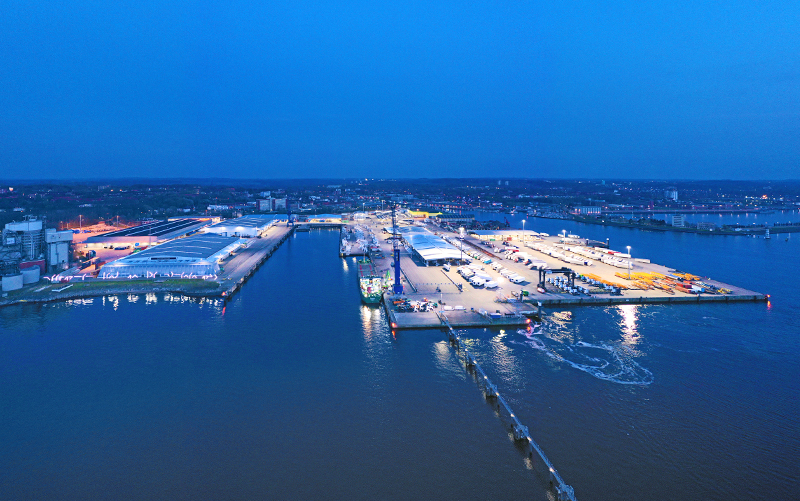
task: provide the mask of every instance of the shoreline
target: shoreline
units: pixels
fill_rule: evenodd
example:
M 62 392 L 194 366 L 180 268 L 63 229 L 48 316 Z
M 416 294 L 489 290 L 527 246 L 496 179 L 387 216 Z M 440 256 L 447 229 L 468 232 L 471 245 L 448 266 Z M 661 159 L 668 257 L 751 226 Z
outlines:
M 603 221 L 587 218 L 576 217 L 560 218 L 536 215 L 531 217 L 546 219 L 567 221 L 604 226 L 611 226 L 628 228 L 649 231 L 671 232 L 682 233 L 690 233 L 713 236 L 763 236 L 768 228 L 771 235 L 787 234 L 800 232 L 800 225 L 771 227 L 766 228 L 744 229 L 741 231 L 736 231 L 716 229 L 712 230 L 703 230 L 695 228 L 686 228 L 667 226 L 644 225 L 610 221 Z
M 10 306 L 24 304 L 42 304 L 80 299 L 127 294 L 136 295 L 155 293 L 165 293 L 180 294 L 192 297 L 225 298 L 224 291 L 217 282 L 215 287 L 205 290 L 197 290 L 177 284 L 167 284 L 169 280 L 156 282 L 152 280 L 145 282 L 137 283 L 133 281 L 128 281 L 124 283 L 113 284 L 106 282 L 101 283 L 106 287 L 100 287 L 85 289 L 67 289 L 62 292 L 44 291 L 38 289 L 25 291 L 12 298 L 0 298 L 0 308 Z M 53 284 L 45 287 L 55 286 L 59 289 L 62 284 Z M 99 282 L 87 282 L 93 284 Z

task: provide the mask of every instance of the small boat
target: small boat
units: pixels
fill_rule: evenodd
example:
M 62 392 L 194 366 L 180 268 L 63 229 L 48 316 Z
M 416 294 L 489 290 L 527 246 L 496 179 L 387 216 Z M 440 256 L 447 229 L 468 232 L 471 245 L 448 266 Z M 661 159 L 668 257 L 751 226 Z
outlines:
M 542 294 L 546 293 L 546 291 L 543 287 L 539 286 L 538 288 L 537 286 L 537 291 Z

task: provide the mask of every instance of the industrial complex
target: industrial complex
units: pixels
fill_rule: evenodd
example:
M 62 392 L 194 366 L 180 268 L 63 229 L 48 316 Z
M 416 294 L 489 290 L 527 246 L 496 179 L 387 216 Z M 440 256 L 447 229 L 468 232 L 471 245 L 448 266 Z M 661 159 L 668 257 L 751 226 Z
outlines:
M 2 277 L 2 291 L 6 292 L 19 289 L 24 285 L 38 282 L 41 275 L 53 271 L 65 270 L 68 266 L 70 247 L 72 236 L 72 231 L 58 231 L 52 228 L 46 228 L 45 220 L 30 216 L 26 216 L 23 221 L 7 223 L 3 229 L 0 238 L 0 277 Z

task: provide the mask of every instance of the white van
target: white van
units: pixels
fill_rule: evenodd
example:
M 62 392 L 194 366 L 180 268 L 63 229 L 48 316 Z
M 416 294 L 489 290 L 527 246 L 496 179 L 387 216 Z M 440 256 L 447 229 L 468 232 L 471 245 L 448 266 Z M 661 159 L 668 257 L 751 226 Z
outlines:
M 485 285 L 486 281 L 481 278 L 477 277 L 472 277 L 469 281 L 473 286 L 478 287 Z
M 519 275 L 516 275 L 509 278 L 509 279 L 512 283 L 519 284 L 526 282 L 525 278 Z
M 487 281 L 485 284 L 485 288 L 488 289 L 498 288 L 498 283 L 494 281 Z
M 508 278 L 511 276 L 517 274 L 511 270 L 507 269 L 503 269 L 500 273 L 502 277 Z

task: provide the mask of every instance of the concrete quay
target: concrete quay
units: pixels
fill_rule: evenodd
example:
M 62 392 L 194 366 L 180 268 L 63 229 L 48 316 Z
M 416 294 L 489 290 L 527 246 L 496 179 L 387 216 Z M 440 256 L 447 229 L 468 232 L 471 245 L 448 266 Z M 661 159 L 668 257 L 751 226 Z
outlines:
M 245 282 L 280 246 L 291 234 L 294 230 L 294 226 L 274 226 L 267 231 L 266 235 L 259 239 L 250 239 L 249 245 L 221 263 L 224 271 L 219 276 L 219 288 L 218 295 L 229 297 L 236 292 Z
M 404 291 L 402 297 L 412 301 L 437 303 L 438 307 L 432 311 L 406 312 L 397 311 L 392 304 L 395 296 L 386 295 L 384 306 L 394 329 L 415 329 L 438 328 L 442 325 L 435 311 L 445 312 L 455 328 L 478 327 L 525 326 L 529 318 L 538 319 L 539 306 L 548 307 L 600 306 L 630 304 L 677 304 L 722 303 L 769 300 L 767 295 L 703 277 L 703 283 L 730 290 L 727 294 L 669 292 L 661 289 L 643 290 L 634 288 L 622 289 L 618 295 L 591 286 L 576 279 L 575 283 L 594 290 L 589 294 L 574 295 L 560 290 L 548 284 L 544 293 L 538 292 L 539 271 L 505 258 L 502 254 L 506 247 L 497 242 L 491 247 L 469 235 L 465 240 L 472 249 L 522 276 L 526 280 L 520 284 L 513 284 L 492 269 L 490 265 L 483 265 L 485 270 L 500 287 L 490 290 L 474 287 L 456 271 L 455 265 L 448 272 L 441 266 L 428 266 L 408 249 L 401 247 L 401 266 Z M 628 271 L 599 261 L 591 261 L 591 265 L 569 264 L 531 248 L 524 247 L 522 241 L 511 242 L 536 259 L 546 262 L 549 269 L 569 268 L 577 274 L 591 274 L 611 283 L 633 287 L 634 282 L 616 274 L 627 275 Z M 382 231 L 387 222 L 369 219 L 361 224 L 369 225 L 379 238 L 379 244 L 387 258 L 377 260 L 376 265 L 384 273 L 391 265 L 391 242 Z M 629 263 L 631 274 L 653 272 L 667 275 L 676 271 L 665 266 L 631 259 Z M 428 229 L 441 235 L 457 236 L 429 223 Z M 552 244 L 560 242 L 560 237 L 544 237 L 542 241 Z M 528 296 L 521 296 L 521 290 L 527 291 Z M 558 276 L 546 273 L 545 277 Z

